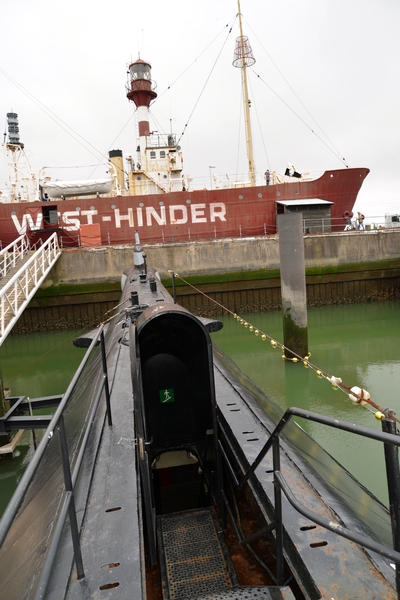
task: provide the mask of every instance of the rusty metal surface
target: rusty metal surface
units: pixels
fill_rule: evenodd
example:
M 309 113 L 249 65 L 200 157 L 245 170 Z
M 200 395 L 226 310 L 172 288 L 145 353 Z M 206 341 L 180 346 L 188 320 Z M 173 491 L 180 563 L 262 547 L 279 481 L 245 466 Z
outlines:
M 185 598 L 197 598 L 207 593 L 220 592 L 232 587 L 233 583 L 231 579 L 228 565 L 216 531 L 210 509 L 209 508 L 178 513 L 162 515 L 159 519 L 160 540 L 162 540 L 162 553 L 165 566 L 166 579 L 164 585 L 168 591 L 167 597 L 171 600 L 177 600 Z
M 397 598 L 394 586 L 394 571 L 390 564 L 389 560 L 367 553 L 355 544 L 311 522 L 295 511 L 283 496 L 283 512 L 284 526 L 293 543 L 292 556 L 286 556 L 294 571 L 298 582 L 307 598 L 319 598 L 315 590 L 307 591 L 307 581 L 314 583 L 322 598 L 341 600 L 360 598 L 372 600 Z M 224 418 L 228 424 L 237 445 L 238 453 L 244 462 L 250 464 L 254 461 L 269 436 L 268 428 L 273 430 L 273 423 L 265 413 L 261 411 L 250 391 L 244 388 L 235 378 L 223 362 L 217 359 L 215 372 L 216 392 L 218 405 Z M 288 444 L 283 444 L 287 451 L 281 453 L 281 472 L 293 490 L 298 500 L 314 512 L 332 521 L 337 521 L 340 508 L 345 516 L 346 510 L 314 476 L 311 486 L 311 472 L 293 452 Z M 260 485 L 260 492 L 270 509 L 266 511 L 267 520 L 270 519 L 274 495 L 272 464 L 272 454 L 268 453 L 256 471 L 256 475 Z M 353 516 L 349 515 L 349 521 L 354 528 L 357 524 Z M 331 499 L 336 511 L 329 506 Z
M 294 600 L 294 597 L 289 587 L 268 587 L 235 587 L 220 593 L 208 594 L 204 596 L 196 598 L 196 600 L 273 600 Z M 186 600 L 192 600 L 190 597 Z
M 163 570 L 166 578 L 163 584 L 165 600 L 251 600 L 255 599 L 276 600 L 295 600 L 290 588 L 284 587 L 247 587 L 238 585 L 229 556 L 223 542 L 217 532 L 216 527 L 217 523 L 210 509 L 206 508 L 159 516 L 159 536 L 163 557 Z

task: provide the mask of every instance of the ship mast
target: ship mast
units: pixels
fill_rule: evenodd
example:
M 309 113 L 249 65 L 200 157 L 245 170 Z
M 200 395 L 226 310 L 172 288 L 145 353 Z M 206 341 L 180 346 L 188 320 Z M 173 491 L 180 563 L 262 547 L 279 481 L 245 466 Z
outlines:
M 238 0 L 238 12 L 240 36 L 236 40 L 236 45 L 234 55 L 233 66 L 241 69 L 244 110 L 245 124 L 246 143 L 248 162 L 249 176 L 252 187 L 256 184 L 255 177 L 255 167 L 253 155 L 253 149 L 250 115 L 250 106 L 251 104 L 248 93 L 247 75 L 246 68 L 256 63 L 252 51 L 248 37 L 243 36 L 242 23 L 242 17 L 240 7 L 240 0 Z
M 11 112 L 7 114 L 8 136 L 8 141 L 6 141 L 7 133 L 5 133 L 5 139 L 3 145 L 6 151 L 7 183 L 7 201 L 11 202 L 32 201 L 32 195 L 34 200 L 39 200 L 39 190 L 36 176 L 33 172 L 30 164 L 24 149 L 24 144 L 20 142 L 19 131 L 18 117 L 17 113 Z

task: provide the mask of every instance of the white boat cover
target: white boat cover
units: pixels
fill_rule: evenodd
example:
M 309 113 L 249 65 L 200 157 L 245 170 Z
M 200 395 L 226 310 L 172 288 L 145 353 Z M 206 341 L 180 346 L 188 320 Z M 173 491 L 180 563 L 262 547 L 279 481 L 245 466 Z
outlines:
M 47 181 L 42 183 L 43 194 L 47 193 L 50 198 L 76 196 L 82 195 L 103 194 L 111 192 L 114 184 L 112 179 L 109 178 L 105 179 L 84 180 L 78 181 Z

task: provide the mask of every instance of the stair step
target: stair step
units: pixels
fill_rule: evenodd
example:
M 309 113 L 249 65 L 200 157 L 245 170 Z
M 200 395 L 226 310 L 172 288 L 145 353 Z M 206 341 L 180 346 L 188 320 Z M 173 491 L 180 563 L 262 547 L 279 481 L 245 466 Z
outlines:
M 218 523 L 212 508 L 206 508 L 158 516 L 158 534 L 164 595 L 165 600 L 251 600 L 255 599 L 278 600 L 295 600 L 289 587 L 248 587 L 239 585 L 223 538 L 218 533 Z

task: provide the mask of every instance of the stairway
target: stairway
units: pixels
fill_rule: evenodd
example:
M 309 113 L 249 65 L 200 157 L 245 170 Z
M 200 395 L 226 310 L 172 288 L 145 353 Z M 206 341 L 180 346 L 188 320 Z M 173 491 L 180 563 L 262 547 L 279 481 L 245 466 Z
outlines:
M 286 587 L 247 587 L 239 586 L 228 551 L 222 536 L 218 531 L 218 521 L 212 508 L 203 508 L 158 516 L 157 523 L 164 600 L 245 600 L 261 599 L 270 600 L 295 600 L 291 590 Z
M 0 280 L 0 345 L 2 344 L 28 304 L 61 254 L 58 244 L 56 232 L 34 252 L 27 250 L 20 253 L 12 265 L 8 262 L 7 267 L 2 270 L 3 276 Z M 8 247 L 2 251 L 4 261 L 9 257 L 4 253 L 8 251 Z

